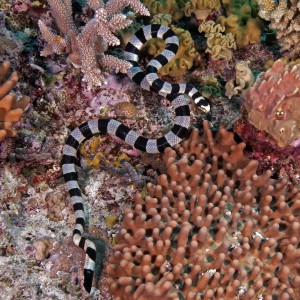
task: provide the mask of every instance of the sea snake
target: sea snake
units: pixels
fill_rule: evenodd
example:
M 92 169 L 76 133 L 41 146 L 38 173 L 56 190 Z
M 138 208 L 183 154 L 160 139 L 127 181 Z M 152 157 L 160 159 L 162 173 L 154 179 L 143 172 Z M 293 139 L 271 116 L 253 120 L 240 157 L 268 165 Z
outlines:
M 138 134 L 126 126 L 114 119 L 96 119 L 85 122 L 73 130 L 69 136 L 63 149 L 62 166 L 62 172 L 68 188 L 76 219 L 76 224 L 73 233 L 73 242 L 85 251 L 86 255 L 84 270 L 84 287 L 88 293 L 92 293 L 92 287 L 96 257 L 96 248 L 94 242 L 84 237 L 85 219 L 85 214 L 82 195 L 78 182 L 78 176 L 75 167 L 78 163 L 77 152 L 81 143 L 96 134 L 100 133 L 102 134 L 107 133 L 118 137 L 136 149 L 150 153 L 157 153 L 162 152 L 167 147 L 171 147 L 179 143 L 186 136 L 190 122 L 190 113 L 188 103 L 185 95 L 190 96 L 197 105 L 205 112 L 209 112 L 210 108 L 209 104 L 191 84 L 172 84 L 162 81 L 157 75 L 157 71 L 171 60 L 177 52 L 179 45 L 178 39 L 174 32 L 168 27 L 161 25 L 147 25 L 139 30 L 132 36 L 125 49 L 124 58 L 133 65 L 128 71 L 128 76 L 144 89 L 154 91 L 168 99 L 175 108 L 175 122 L 171 130 L 163 137 L 156 139 L 149 139 Z M 160 38 L 164 40 L 166 44 L 165 49 L 148 63 L 145 73 L 138 65 L 138 54 L 143 45 L 152 38 Z

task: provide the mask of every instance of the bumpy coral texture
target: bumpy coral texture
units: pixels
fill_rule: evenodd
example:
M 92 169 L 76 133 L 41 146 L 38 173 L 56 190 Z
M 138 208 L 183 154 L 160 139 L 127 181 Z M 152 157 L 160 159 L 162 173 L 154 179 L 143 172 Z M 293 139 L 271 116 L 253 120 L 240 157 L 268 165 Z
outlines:
M 291 58 L 295 58 L 299 57 L 300 51 L 299 45 L 300 39 L 300 2 L 293 0 L 258 0 L 259 8 L 260 8 L 259 15 L 262 18 L 270 22 L 270 28 L 276 30 L 276 36 L 281 47 L 282 52 L 287 56 Z
M 300 239 L 300 190 L 295 188 L 287 192 L 285 179 L 272 180 L 270 171 L 258 176 L 256 172 L 258 161 L 246 159 L 243 153 L 244 143 L 237 144 L 234 140 L 234 135 L 221 128 L 214 138 L 207 122 L 204 122 L 204 134 L 200 135 L 195 129 L 189 139 L 174 149 L 168 148 L 164 154 L 164 161 L 167 166 L 167 175 L 160 175 L 156 186 L 148 184 L 148 196 L 137 195 L 134 208 L 125 211 L 122 223 L 123 228 L 117 237 L 118 244 L 114 248 L 114 253 L 107 268 L 109 276 L 110 289 L 116 300 L 139 299 L 227 299 L 296 299 L 300 297 L 299 243 Z
M 8 61 L 4 61 L 0 67 L 0 141 L 7 137 L 12 137 L 16 135 L 16 131 L 11 127 L 19 121 L 25 109 L 30 102 L 30 98 L 26 96 L 22 97 L 18 102 L 16 94 L 9 94 L 12 89 L 17 85 L 18 80 L 18 76 L 16 72 L 13 72 L 9 77 L 8 75 L 10 64 Z
M 300 112 L 299 108 L 300 98 L 300 64 L 292 65 L 287 65 L 282 61 L 278 59 L 266 73 L 262 73 L 252 87 L 246 93 L 245 98 L 245 106 L 248 112 L 248 119 L 250 123 L 260 130 L 265 131 L 271 135 L 277 143 L 279 147 L 285 147 L 289 145 L 298 146 L 300 141 Z

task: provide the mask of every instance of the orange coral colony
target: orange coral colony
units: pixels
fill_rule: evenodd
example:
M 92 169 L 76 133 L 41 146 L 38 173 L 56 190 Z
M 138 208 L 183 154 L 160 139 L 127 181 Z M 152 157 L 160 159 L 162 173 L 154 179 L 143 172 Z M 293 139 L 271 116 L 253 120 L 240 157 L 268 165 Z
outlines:
M 17 95 L 13 94 L 9 94 L 11 90 L 15 87 L 18 81 L 18 76 L 16 72 L 13 72 L 8 78 L 8 72 L 10 65 L 9 61 L 4 61 L 0 67 L 0 141 L 7 137 L 12 137 L 16 135 L 16 131 L 12 128 L 13 124 L 17 123 L 20 119 L 25 109 L 30 101 L 30 97 L 24 96 L 17 102 Z
M 156 186 L 147 184 L 148 196 L 137 195 L 134 208 L 126 210 L 122 223 L 123 229 L 119 232 L 113 255 L 110 259 L 107 268 L 110 290 L 115 300 L 144 299 L 185 299 L 189 300 L 204 299 L 266 299 L 300 299 L 300 189 L 287 190 L 287 179 L 272 180 L 270 171 L 259 176 L 255 173 L 259 162 L 245 158 L 243 151 L 245 143 L 235 143 L 233 134 L 221 128 L 214 138 L 207 122 L 205 122 L 203 136 L 195 129 L 188 140 L 172 149 L 166 149 L 163 159 L 167 166 L 167 175 L 160 175 Z

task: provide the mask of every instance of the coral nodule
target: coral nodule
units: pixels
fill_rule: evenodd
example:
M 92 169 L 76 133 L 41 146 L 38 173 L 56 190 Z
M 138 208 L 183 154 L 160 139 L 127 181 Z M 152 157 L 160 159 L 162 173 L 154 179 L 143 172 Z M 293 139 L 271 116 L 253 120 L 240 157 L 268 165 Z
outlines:
M 110 258 L 107 268 L 109 289 L 116 300 L 142 299 L 187 299 L 248 299 L 300 299 L 299 251 L 300 231 L 300 189 L 287 190 L 287 179 L 272 180 L 270 171 L 259 176 L 255 173 L 259 162 L 245 158 L 243 153 L 244 143 L 237 144 L 234 140 L 234 135 L 221 128 L 214 138 L 207 122 L 204 122 L 204 132 L 201 136 L 197 130 L 193 131 L 190 138 L 181 145 L 175 146 L 175 150 L 167 148 L 164 154 L 164 161 L 167 166 L 167 175 L 160 175 L 156 186 L 147 184 L 148 196 L 136 195 L 134 208 L 125 210 L 122 227 L 116 239 L 118 244 L 114 246 L 114 253 Z
M 295 146 L 299 146 L 300 142 L 300 112 L 299 108 L 300 98 L 300 64 L 292 65 L 287 65 L 283 60 L 278 60 L 273 65 L 266 73 L 262 73 L 251 88 L 246 91 L 245 96 L 245 107 L 248 113 L 248 121 L 258 129 L 266 132 L 271 135 L 276 142 L 278 146 L 282 148 L 290 145 Z

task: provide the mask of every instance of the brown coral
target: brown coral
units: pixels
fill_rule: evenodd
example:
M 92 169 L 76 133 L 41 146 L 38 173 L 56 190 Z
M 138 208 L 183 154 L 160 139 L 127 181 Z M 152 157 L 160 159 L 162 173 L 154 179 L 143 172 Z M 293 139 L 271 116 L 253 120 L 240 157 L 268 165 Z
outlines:
M 49 256 L 52 245 L 54 241 L 53 239 L 46 237 L 45 237 L 37 239 L 34 243 L 33 246 L 35 249 L 35 256 L 36 260 L 43 260 Z
M 46 201 L 48 212 L 47 216 L 48 216 L 50 220 L 58 222 L 58 221 L 62 221 L 64 218 L 64 216 L 62 212 L 66 207 L 66 203 L 67 199 L 65 191 L 59 191 L 55 192 L 51 192 L 46 195 Z
M 291 144 L 295 146 L 299 145 L 300 131 L 300 112 L 299 108 L 300 94 L 300 64 L 292 65 L 286 65 L 282 60 L 278 60 L 273 65 L 266 73 L 262 73 L 254 85 L 245 94 L 246 99 L 245 106 L 248 112 L 248 119 L 250 123 L 260 130 L 265 131 L 271 135 L 277 143 L 279 147 L 285 147 Z
M 232 134 L 221 128 L 214 139 L 206 121 L 203 135 L 194 130 L 190 138 L 174 150 L 169 148 L 164 152 L 164 159 L 168 169 L 167 175 L 159 176 L 157 186 L 147 185 L 149 196 L 136 195 L 134 210 L 126 209 L 122 223 L 123 227 L 117 237 L 118 244 L 114 248 L 114 253 L 107 268 L 110 289 L 116 300 L 143 299 L 226 299 L 299 299 L 300 293 L 299 241 L 300 237 L 300 189 L 286 190 L 286 179 L 271 180 L 269 171 L 260 176 L 256 175 L 257 161 L 248 159 L 243 155 L 244 143 L 237 144 Z
M 15 87 L 18 81 L 18 76 L 16 72 L 13 72 L 8 78 L 8 72 L 10 65 L 9 61 L 4 61 L 0 67 L 0 121 L 0 141 L 7 137 L 12 137 L 16 135 L 16 131 L 12 128 L 13 124 L 17 123 L 20 119 L 25 109 L 30 101 L 30 97 L 24 96 L 17 102 L 17 95 L 13 94 L 9 94 L 11 90 Z
M 135 105 L 133 103 L 129 102 L 120 102 L 115 105 L 115 112 L 117 117 L 120 118 L 127 118 L 131 119 L 137 116 L 137 109 Z

